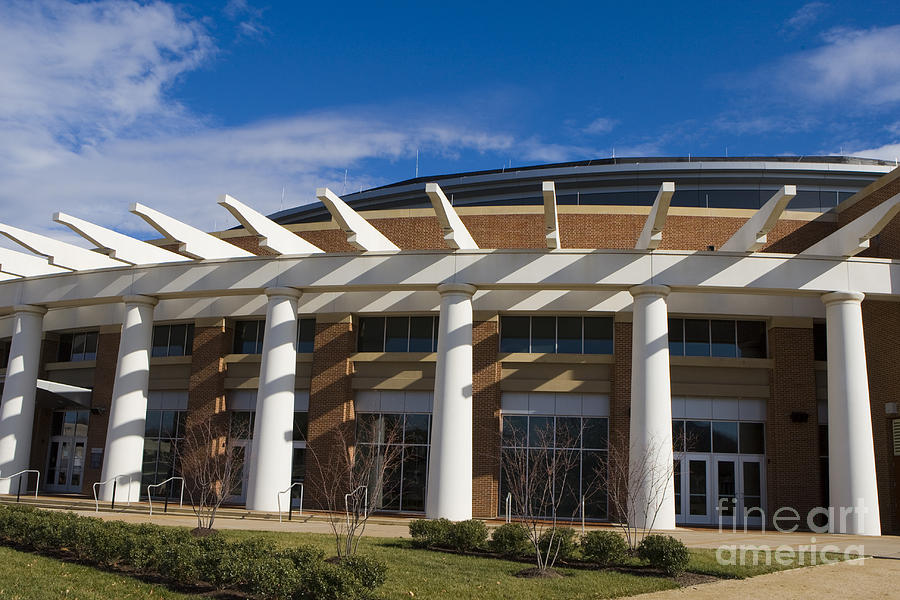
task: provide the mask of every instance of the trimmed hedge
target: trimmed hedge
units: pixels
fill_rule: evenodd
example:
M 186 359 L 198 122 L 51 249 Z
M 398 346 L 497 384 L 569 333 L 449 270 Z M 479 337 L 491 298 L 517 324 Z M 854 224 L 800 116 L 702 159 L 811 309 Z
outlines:
M 526 527 L 519 523 L 507 523 L 497 528 L 493 531 L 489 545 L 490 550 L 495 553 L 508 557 L 517 557 L 535 553 L 529 533 Z
M 570 559 L 574 556 L 577 545 L 575 535 L 575 529 L 568 527 L 557 527 L 544 530 L 538 540 L 538 545 L 542 554 L 546 556 L 549 548 L 550 556 L 556 554 L 557 559 L 565 561 Z
M 215 534 L 201 538 L 194 538 L 188 530 L 145 524 L 135 525 L 60 512 L 39 510 L 26 506 L 0 505 L 0 543 L 43 553 L 66 553 L 85 563 L 101 567 L 122 566 L 141 573 L 160 575 L 173 583 L 184 586 L 206 583 L 221 589 L 232 589 L 266 599 L 281 600 L 311 600 L 366 599 L 374 597 L 373 590 L 385 582 L 386 566 L 379 561 L 363 556 L 345 558 L 339 565 L 327 563 L 321 550 L 308 545 L 278 551 L 271 542 L 258 538 L 232 543 Z
M 690 554 L 686 546 L 679 540 L 671 536 L 654 534 L 646 536 L 637 547 L 637 556 L 641 559 L 647 561 L 652 566 L 662 569 L 667 575 L 678 576 L 685 572 L 690 559 Z
M 442 548 L 455 550 L 461 552 L 468 552 L 487 547 L 488 531 L 486 525 L 480 520 L 472 520 L 453 522 L 443 518 L 435 520 L 419 519 L 410 522 L 409 531 L 415 545 L 424 548 Z
M 601 566 L 607 566 L 621 564 L 628 556 L 628 545 L 621 535 L 612 531 L 591 531 L 583 536 L 580 543 L 582 554 L 586 560 L 596 563 Z

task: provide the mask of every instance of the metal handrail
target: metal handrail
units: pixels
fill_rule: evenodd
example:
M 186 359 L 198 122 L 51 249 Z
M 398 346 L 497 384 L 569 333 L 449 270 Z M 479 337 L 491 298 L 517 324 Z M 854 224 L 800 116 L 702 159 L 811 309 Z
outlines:
M 300 501 L 299 505 L 300 507 L 298 512 L 302 517 L 302 511 L 304 487 L 302 482 L 293 482 L 288 488 L 276 493 L 279 517 L 279 522 L 283 522 L 283 519 L 281 505 L 281 495 L 290 492 L 296 486 L 300 486 Z M 289 494 L 289 504 L 288 509 L 289 522 L 292 518 L 292 512 L 293 506 L 291 501 L 291 497 Z
M 18 476 L 28 473 L 34 473 L 37 475 L 36 480 L 36 484 L 35 491 L 34 495 L 36 500 L 38 498 L 38 494 L 40 477 L 40 471 L 33 469 L 26 469 L 13 474 L 9 476 L 0 477 L 0 480 L 10 480 Z M 22 479 L 20 478 L 18 483 L 17 492 L 17 502 L 19 502 L 20 495 L 21 491 L 21 483 Z
M 511 493 L 508 493 L 505 501 L 506 515 L 506 523 L 511 523 L 511 516 L 512 498 Z
M 152 497 L 150 493 L 150 488 L 160 487 L 173 480 L 181 480 L 181 485 L 180 502 L 179 507 L 183 509 L 183 498 L 185 483 L 184 477 L 177 477 L 173 476 L 159 483 L 147 485 L 147 492 L 149 507 L 149 516 L 152 516 Z M 167 512 L 168 500 L 168 494 L 165 498 L 165 503 L 164 512 Z
M 350 517 L 348 499 L 351 496 L 357 493 L 360 489 L 364 490 L 365 494 L 364 503 L 363 519 L 367 519 L 368 499 L 368 490 L 367 486 L 361 485 L 345 495 L 345 510 L 347 521 L 348 529 L 350 526 Z
M 582 537 L 585 533 L 585 496 L 583 495 L 581 499 L 581 531 Z
M 95 512 L 99 512 L 99 502 L 97 494 L 97 486 L 101 486 L 113 482 L 113 491 L 111 503 L 111 510 L 114 510 L 117 483 L 120 478 L 126 477 L 126 475 L 118 475 L 103 482 L 95 482 L 92 487 L 95 504 Z M 131 475 L 127 475 L 129 484 L 129 492 L 126 505 L 130 506 L 130 490 L 133 479 Z

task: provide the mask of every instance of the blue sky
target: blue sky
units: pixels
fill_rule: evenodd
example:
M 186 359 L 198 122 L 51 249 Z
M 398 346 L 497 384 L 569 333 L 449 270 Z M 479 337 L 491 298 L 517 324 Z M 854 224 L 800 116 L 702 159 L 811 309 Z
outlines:
M 311 202 L 316 185 L 347 192 L 414 176 L 418 150 L 420 175 L 615 156 L 658 155 L 705 155 L 852 154 L 890 159 L 900 156 L 900 5 L 894 2 L 508 3 L 331 3 L 230 1 L 182 3 L 106 0 L 83 2 L 4 0 L 0 12 L 0 221 L 42 232 L 56 231 L 49 217 L 57 209 L 143 237 L 152 237 L 143 222 L 128 213 L 128 204 L 140 201 L 209 231 L 234 224 L 214 200 L 227 192 L 266 213 L 288 206 Z

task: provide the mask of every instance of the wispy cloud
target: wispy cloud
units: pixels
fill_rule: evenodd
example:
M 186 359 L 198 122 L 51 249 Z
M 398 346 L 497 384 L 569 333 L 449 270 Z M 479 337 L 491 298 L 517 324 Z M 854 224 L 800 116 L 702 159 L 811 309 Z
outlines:
M 897 142 L 876 147 L 851 150 L 848 154 L 855 156 L 880 159 L 890 161 L 897 161 L 900 157 L 900 142 Z
M 822 2 L 809 2 L 801 7 L 796 11 L 785 21 L 780 30 L 782 35 L 791 36 L 798 34 L 817 22 L 829 6 Z
M 607 133 L 613 130 L 618 123 L 618 121 L 610 118 L 601 117 L 595 119 L 584 128 L 585 133 L 593 135 L 597 135 Z
M 253 6 L 246 0 L 228 0 L 223 10 L 226 17 L 235 22 L 240 34 L 246 37 L 257 38 L 263 37 L 269 32 L 268 28 L 263 24 L 263 17 L 264 13 L 263 9 Z

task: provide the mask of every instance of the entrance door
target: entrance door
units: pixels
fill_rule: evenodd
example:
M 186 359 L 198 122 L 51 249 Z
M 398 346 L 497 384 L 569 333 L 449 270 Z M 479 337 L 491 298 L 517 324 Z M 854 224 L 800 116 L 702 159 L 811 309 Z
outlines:
M 53 416 L 49 451 L 48 458 L 46 489 L 53 492 L 74 493 L 82 492 L 82 477 L 86 450 L 87 430 L 89 411 L 56 411 Z
M 706 524 L 712 521 L 712 501 L 709 486 L 710 478 L 710 456 L 702 454 L 687 454 L 680 462 L 680 466 L 676 465 L 676 505 L 676 515 L 683 524 Z
M 758 527 L 762 525 L 762 514 L 765 509 L 762 491 L 765 487 L 762 458 L 733 455 L 714 455 L 715 473 L 714 485 L 715 513 L 716 524 L 729 527 L 742 526 Z

